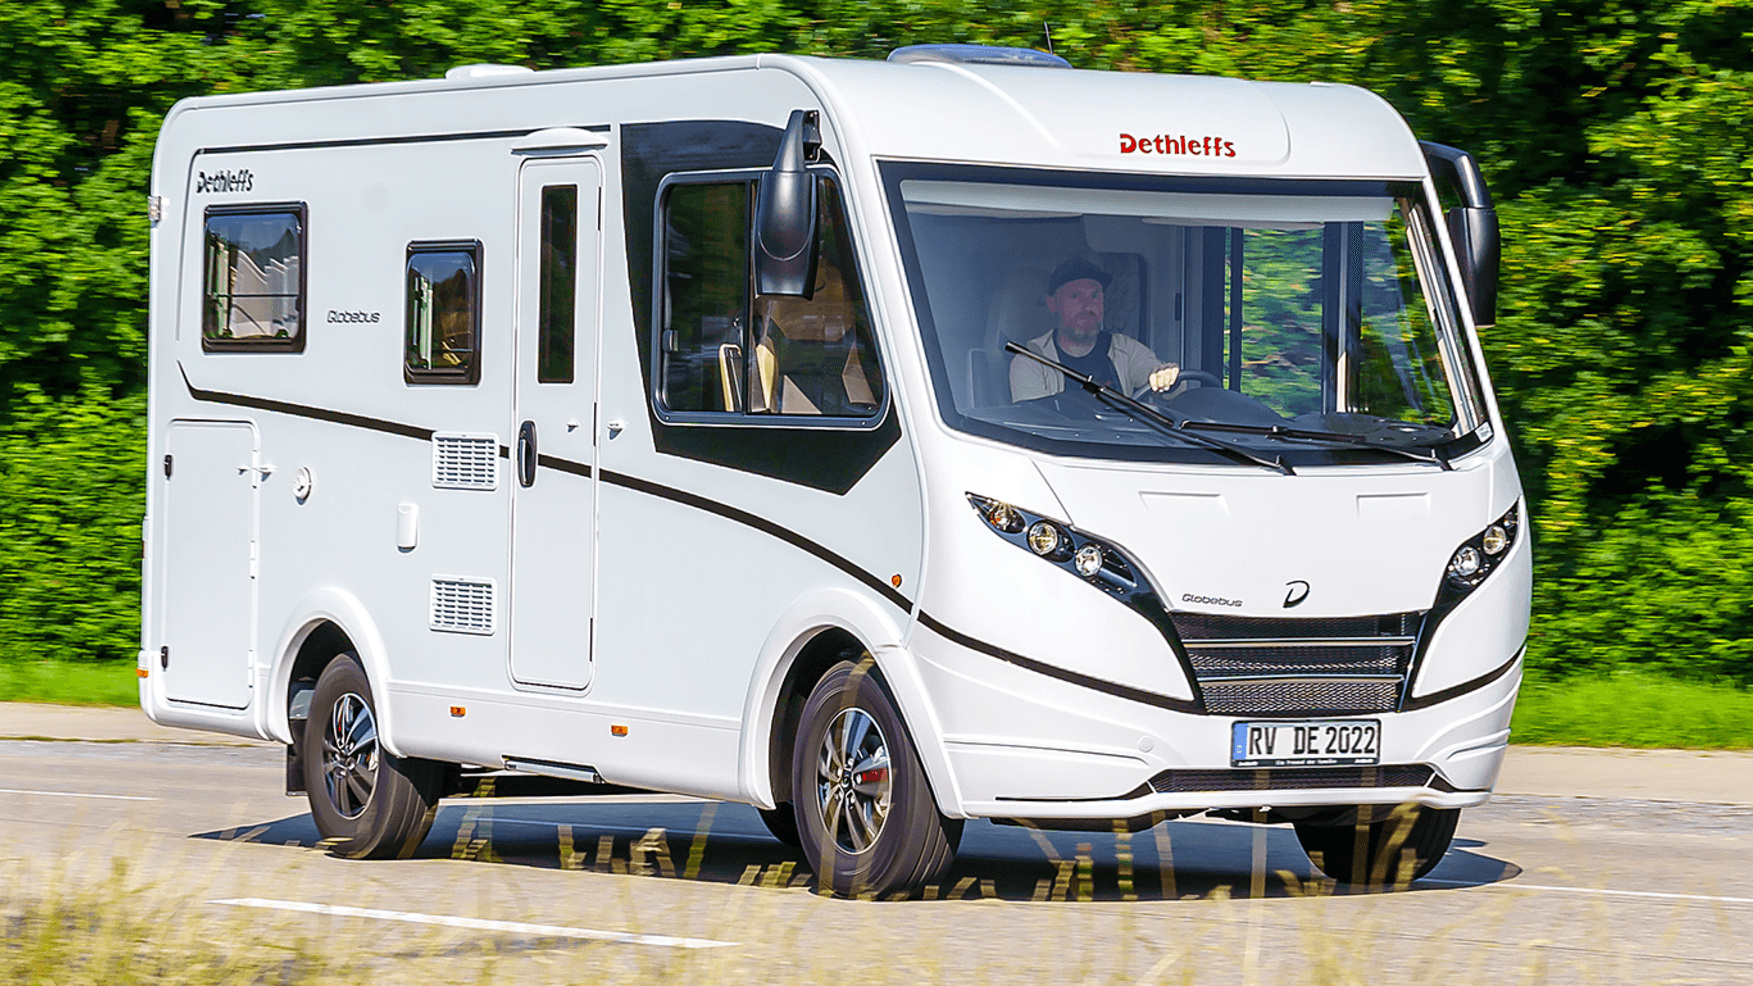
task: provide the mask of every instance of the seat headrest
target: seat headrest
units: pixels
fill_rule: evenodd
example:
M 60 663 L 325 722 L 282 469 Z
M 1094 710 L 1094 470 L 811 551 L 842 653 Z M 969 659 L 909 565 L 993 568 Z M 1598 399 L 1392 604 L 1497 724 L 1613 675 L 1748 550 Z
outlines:
M 988 303 L 985 349 L 1001 350 L 1005 341 L 1027 342 L 1053 330 L 1054 321 L 1044 302 L 1048 273 L 1043 270 L 1024 268 L 1008 274 Z

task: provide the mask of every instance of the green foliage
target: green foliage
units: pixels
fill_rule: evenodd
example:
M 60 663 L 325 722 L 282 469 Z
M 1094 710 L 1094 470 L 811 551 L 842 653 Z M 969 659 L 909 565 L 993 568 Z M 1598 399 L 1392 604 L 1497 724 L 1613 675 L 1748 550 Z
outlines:
M 133 662 L 108 661 L 14 660 L 0 662 L 0 702 L 32 702 L 68 705 L 117 706 L 139 706 L 139 683 Z
M 1512 739 L 1519 744 L 1571 745 L 1649 748 L 1737 749 L 1753 748 L 1753 692 L 1729 684 L 1679 680 L 1647 673 L 1621 672 L 1610 675 L 1583 676 L 1556 682 L 1531 679 L 1522 687 L 1512 723 Z
M 15 659 L 70 658 L 134 660 L 139 650 L 139 585 L 144 487 L 145 394 L 139 391 L 114 399 L 95 386 L 67 399 L 51 399 L 32 383 L 14 389 L 11 426 L 0 432 L 0 654 Z
M 1548 673 L 1639 664 L 1703 678 L 1753 679 L 1753 601 L 1744 560 L 1753 554 L 1753 437 L 1753 8 L 1740 0 L 1479 0 L 1119 4 L 1110 0 L 1007 2 L 996 0 L 600 0 L 13 0 L 0 7 L 0 139 L 0 510 L 0 658 L 62 647 L 67 656 L 127 656 L 135 603 L 147 226 L 140 206 L 157 126 L 176 98 L 198 94 L 436 76 L 451 65 L 489 60 L 545 68 L 770 50 L 877 57 L 904 43 L 955 41 L 1044 46 L 1049 23 L 1055 50 L 1080 67 L 1358 83 L 1385 95 L 1423 136 L 1474 151 L 1497 194 L 1505 241 L 1501 318 L 1483 337 L 1527 485 L 1538 553 L 1531 665 Z M 73 442 L 72 423 L 106 432 Z

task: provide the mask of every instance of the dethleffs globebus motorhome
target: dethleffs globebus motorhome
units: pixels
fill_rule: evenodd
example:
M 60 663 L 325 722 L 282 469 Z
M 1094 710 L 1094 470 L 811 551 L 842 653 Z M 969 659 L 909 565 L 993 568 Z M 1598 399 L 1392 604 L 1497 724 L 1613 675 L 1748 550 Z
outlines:
M 1497 228 L 1475 164 L 1458 150 L 1419 143 L 1385 101 L 1356 87 L 1074 71 L 1040 52 L 953 47 L 903 50 L 886 62 L 765 56 L 544 72 L 471 65 L 440 80 L 186 100 L 169 115 L 156 151 L 151 190 L 151 453 L 141 703 L 155 721 L 288 743 L 288 790 L 307 792 L 319 830 L 355 856 L 411 853 L 443 796 L 498 783 L 609 784 L 748 802 L 839 891 L 906 892 L 941 876 L 970 817 L 1100 829 L 1205 811 L 1294 829 L 1337 880 L 1423 873 L 1446 849 L 1460 810 L 1487 800 L 1505 749 L 1529 610 L 1530 546 L 1520 486 L 1474 333 L 1494 307 Z M 1180 369 L 1170 389 L 1123 392 L 1096 361 L 1058 350 L 1057 270 L 1098 298 L 1105 350 Z

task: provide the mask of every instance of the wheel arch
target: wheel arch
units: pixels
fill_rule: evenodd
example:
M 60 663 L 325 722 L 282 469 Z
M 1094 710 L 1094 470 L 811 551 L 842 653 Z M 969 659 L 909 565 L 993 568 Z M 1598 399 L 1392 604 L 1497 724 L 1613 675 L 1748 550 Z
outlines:
M 744 798 L 767 810 L 786 800 L 792 748 L 798 718 L 812 688 L 850 646 L 871 654 L 922 762 L 940 811 L 951 817 L 962 817 L 959 796 L 941 738 L 941 728 L 909 651 L 901 644 L 902 628 L 879 605 L 857 594 L 837 589 L 813 592 L 799 599 L 776 623 L 762 648 L 745 706 L 739 762 L 740 784 Z
M 392 755 L 404 756 L 395 739 L 393 711 L 389 704 L 387 684 L 390 679 L 386 649 L 376 623 L 356 597 L 342 589 L 324 588 L 309 593 L 293 610 L 280 635 L 266 713 L 268 733 L 283 743 L 293 742 L 290 709 L 294 694 L 294 683 L 306 678 L 313 682 L 332 656 L 346 649 L 357 655 L 373 690 L 373 700 L 381 743 Z

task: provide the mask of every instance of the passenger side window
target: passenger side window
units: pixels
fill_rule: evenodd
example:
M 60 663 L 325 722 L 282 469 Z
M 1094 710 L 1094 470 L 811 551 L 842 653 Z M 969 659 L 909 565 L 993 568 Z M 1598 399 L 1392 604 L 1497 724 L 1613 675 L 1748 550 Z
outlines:
M 411 383 L 478 383 L 480 375 L 480 271 L 481 245 L 477 240 L 409 244 L 406 265 L 405 378 Z
M 285 206 L 209 207 L 205 216 L 202 333 L 204 351 L 302 351 L 304 347 L 304 290 L 305 206 L 300 204 Z
M 871 417 L 881 406 L 884 385 L 840 194 L 833 180 L 825 176 L 818 178 L 818 260 L 812 297 L 753 296 L 751 219 L 756 201 L 753 181 L 672 185 L 665 200 L 663 292 L 658 339 L 663 405 L 666 410 L 817 417 Z

